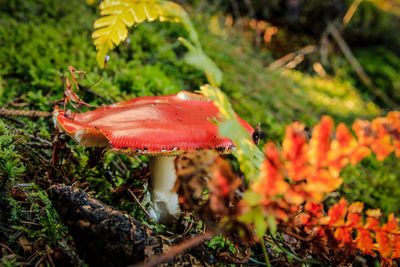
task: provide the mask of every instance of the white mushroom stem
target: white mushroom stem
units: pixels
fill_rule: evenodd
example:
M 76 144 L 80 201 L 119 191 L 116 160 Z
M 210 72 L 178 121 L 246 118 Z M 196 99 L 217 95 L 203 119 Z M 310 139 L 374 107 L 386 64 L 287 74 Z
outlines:
M 153 206 L 153 210 L 150 210 L 150 216 L 156 221 L 162 223 L 167 223 L 179 216 L 180 212 L 177 193 L 172 191 L 174 187 L 176 179 L 176 174 L 174 162 L 176 156 L 152 156 L 149 158 L 150 162 L 149 166 L 151 171 L 152 181 L 151 198 Z

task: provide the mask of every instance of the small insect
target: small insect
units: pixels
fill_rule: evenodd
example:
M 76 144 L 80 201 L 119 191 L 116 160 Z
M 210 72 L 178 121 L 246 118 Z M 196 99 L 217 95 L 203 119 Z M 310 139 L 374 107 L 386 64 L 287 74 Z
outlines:
M 261 138 L 262 132 L 261 128 L 261 124 L 259 123 L 255 128 L 255 129 L 252 135 L 252 139 L 257 146 Z

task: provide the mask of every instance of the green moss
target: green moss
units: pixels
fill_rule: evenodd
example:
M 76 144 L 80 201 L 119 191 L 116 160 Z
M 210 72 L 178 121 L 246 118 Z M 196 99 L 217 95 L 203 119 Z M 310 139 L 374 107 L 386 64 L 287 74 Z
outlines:
M 318 113 L 330 114 L 334 117 L 342 121 L 345 119 L 351 123 L 348 119 L 353 119 L 359 117 L 375 117 L 381 114 L 381 110 L 371 101 L 367 102 L 363 100 L 357 89 L 348 81 L 338 78 L 322 78 L 304 74 L 296 71 L 292 71 L 287 75 L 301 84 L 299 90 L 303 89 L 306 93 L 306 96 L 313 105 Z
M 393 53 L 381 46 L 379 47 L 373 47 L 366 49 L 359 49 L 361 48 L 355 50 L 355 55 L 365 70 L 368 75 L 373 78 L 373 83 L 381 90 L 392 99 L 397 102 L 400 101 L 400 59 L 397 55 Z
M 23 165 L 20 160 L 21 156 L 19 155 L 15 149 L 15 145 L 14 143 L 16 140 L 15 136 L 9 133 L 2 121 L 0 119 L 0 173 L 2 178 L 0 184 L 0 189 L 5 187 L 8 183 L 14 183 L 15 179 L 19 177 L 24 173 L 25 169 Z
M 360 201 L 364 203 L 367 208 L 381 208 L 383 212 L 387 215 L 392 212 L 399 214 L 400 210 L 398 203 L 400 196 L 400 181 L 398 173 L 400 166 L 399 160 L 392 154 L 385 161 L 380 162 L 373 156 L 366 158 L 358 166 L 349 166 L 344 169 L 341 175 L 344 179 L 343 185 L 340 191 L 349 202 Z

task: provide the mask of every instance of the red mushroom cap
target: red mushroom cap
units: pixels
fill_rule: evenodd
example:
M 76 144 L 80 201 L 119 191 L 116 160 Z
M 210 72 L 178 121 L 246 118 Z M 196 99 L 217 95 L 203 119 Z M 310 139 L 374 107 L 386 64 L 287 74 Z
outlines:
M 218 126 L 209 120 L 218 116 L 218 109 L 207 97 L 183 91 L 177 94 L 162 96 L 140 97 L 108 106 L 104 106 L 92 111 L 67 115 L 61 110 L 56 107 L 53 113 L 54 120 L 58 128 L 74 138 L 79 144 L 88 146 L 109 145 L 112 149 L 123 153 L 152 155 L 167 154 L 177 154 L 184 151 L 210 149 L 214 149 L 220 152 L 227 152 L 235 146 L 228 138 L 218 136 Z M 252 136 L 254 131 L 252 127 L 238 116 L 239 121 Z

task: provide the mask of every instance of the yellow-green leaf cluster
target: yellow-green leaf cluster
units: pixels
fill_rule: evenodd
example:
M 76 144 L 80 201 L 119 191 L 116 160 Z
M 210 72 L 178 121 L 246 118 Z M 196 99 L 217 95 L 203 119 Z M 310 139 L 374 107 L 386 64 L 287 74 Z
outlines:
M 250 183 L 259 177 L 259 167 L 261 166 L 264 156 L 260 149 L 253 143 L 252 138 L 237 119 L 237 117 L 227 97 L 219 88 L 208 85 L 200 86 L 200 92 L 212 100 L 214 105 L 218 107 L 222 121 L 218 123 L 219 129 L 219 134 L 228 138 L 235 144 L 236 150 L 233 152 L 236 158 L 238 159 L 241 171 L 244 173 L 248 183 Z
M 179 5 L 168 1 L 152 0 L 106 0 L 101 3 L 99 7 L 101 11 L 100 13 L 103 17 L 95 21 L 94 27 L 96 30 L 92 35 L 93 39 L 95 39 L 94 43 L 98 51 L 97 55 L 97 59 L 99 66 L 103 67 L 106 54 L 111 49 L 118 45 L 127 38 L 128 32 L 127 27 L 131 27 L 136 24 L 142 23 L 146 20 L 151 22 L 157 19 L 161 21 L 169 20 L 174 21 L 180 21 L 179 17 L 175 15 L 180 13 L 176 9 L 182 9 L 184 11 Z M 171 10 L 173 10 L 177 14 L 172 14 Z

